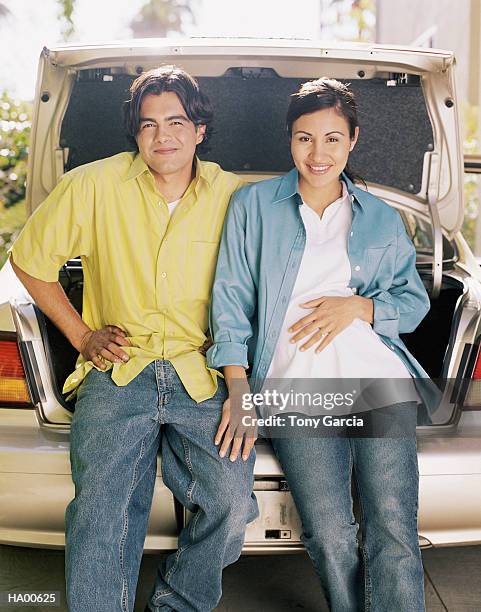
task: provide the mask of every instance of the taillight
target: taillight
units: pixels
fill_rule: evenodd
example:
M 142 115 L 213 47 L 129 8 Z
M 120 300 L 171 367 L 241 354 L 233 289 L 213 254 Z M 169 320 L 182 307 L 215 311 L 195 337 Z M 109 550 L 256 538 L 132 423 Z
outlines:
M 477 348 L 476 358 L 474 364 L 474 368 L 472 365 L 468 365 L 468 372 L 472 368 L 471 380 L 468 384 L 467 392 L 464 399 L 463 406 L 469 409 L 481 409 L 481 343 Z
M 0 332 L 0 407 L 33 407 L 29 393 L 26 378 L 15 333 Z
M 481 378 L 481 352 L 480 350 L 481 344 L 479 348 L 478 346 L 478 351 L 475 365 L 472 376 L 472 380 L 480 380 Z

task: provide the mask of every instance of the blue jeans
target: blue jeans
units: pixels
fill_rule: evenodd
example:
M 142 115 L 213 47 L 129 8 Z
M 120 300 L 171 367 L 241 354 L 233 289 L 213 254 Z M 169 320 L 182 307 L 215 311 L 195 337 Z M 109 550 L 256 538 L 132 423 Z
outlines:
M 364 438 L 360 437 L 272 438 L 272 445 L 284 471 L 302 521 L 303 531 L 302 539 L 314 565 L 332 612 L 353 612 L 359 610 L 375 612 L 424 612 L 424 593 L 423 570 L 417 532 L 418 486 L 418 469 L 415 435 L 400 437 L 397 433 L 395 437 Z M 354 516 L 351 483 L 351 473 L 354 472 L 361 512 L 362 546 L 358 547 L 358 525 Z M 405 405 L 399 409 L 415 411 L 412 406 Z
M 257 503 L 252 493 L 254 452 L 248 461 L 221 459 L 213 441 L 227 393 L 224 381 L 219 379 L 219 389 L 214 397 L 198 404 L 190 398 L 169 361 L 156 361 L 148 366 L 128 385 L 120 387 L 113 383 L 109 372 L 91 371 L 80 388 L 71 430 L 71 463 L 76 496 L 66 510 L 66 577 L 69 612 L 125 612 L 133 610 L 137 582 L 156 474 L 157 455 L 160 448 L 163 480 L 180 502 L 195 514 L 189 523 L 180 533 L 177 552 L 169 556 L 159 569 L 149 605 L 151 610 L 208 611 L 216 606 L 221 596 L 222 569 L 237 560 L 242 549 L 246 524 L 257 516 Z

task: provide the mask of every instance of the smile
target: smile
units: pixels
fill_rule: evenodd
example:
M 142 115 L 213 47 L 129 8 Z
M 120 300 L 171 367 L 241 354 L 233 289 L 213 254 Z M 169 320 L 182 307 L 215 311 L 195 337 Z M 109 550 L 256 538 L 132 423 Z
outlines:
M 322 175 L 328 172 L 332 166 L 330 165 L 316 165 L 306 164 L 309 169 L 313 174 Z

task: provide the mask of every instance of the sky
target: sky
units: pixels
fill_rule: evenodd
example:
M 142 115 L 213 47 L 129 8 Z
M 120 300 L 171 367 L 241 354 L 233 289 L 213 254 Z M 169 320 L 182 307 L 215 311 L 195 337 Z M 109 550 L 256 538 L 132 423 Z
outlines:
M 260 37 L 319 38 L 323 33 L 319 28 L 321 8 L 325 0 L 275 0 L 191 0 L 191 5 L 196 17 L 195 24 L 185 24 L 185 34 L 200 36 L 247 36 Z M 0 67 L 0 91 L 6 89 L 20 99 L 33 99 L 38 57 L 44 45 L 51 46 L 61 40 L 61 24 L 57 18 L 58 8 L 56 0 L 2 0 L 12 13 L 0 22 L 0 48 L 2 60 Z M 77 0 L 74 18 L 76 30 L 74 40 L 85 42 L 97 42 L 130 38 L 131 34 L 128 24 L 140 9 L 144 0 Z

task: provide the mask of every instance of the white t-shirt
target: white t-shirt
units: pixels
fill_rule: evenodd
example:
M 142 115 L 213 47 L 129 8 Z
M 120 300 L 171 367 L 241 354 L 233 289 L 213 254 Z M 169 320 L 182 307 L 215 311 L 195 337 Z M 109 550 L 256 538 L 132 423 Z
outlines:
M 175 209 L 179 203 L 181 199 L 182 198 L 180 198 L 176 200 L 167 204 L 169 211 L 171 217 Z
M 294 334 L 287 332 L 288 328 L 310 312 L 298 305 L 322 296 L 353 296 L 353 291 L 349 286 L 351 278 L 351 269 L 347 251 L 348 237 L 352 222 L 352 210 L 349 194 L 343 182 L 343 195 L 326 208 L 321 218 L 314 210 L 304 203 L 299 207 L 306 231 L 306 246 L 290 301 L 268 374 L 269 378 L 347 378 L 351 379 L 368 378 L 411 378 L 409 371 L 397 355 L 385 345 L 369 323 L 356 319 L 338 335 L 319 354 L 314 353 L 317 344 L 303 352 L 298 349 L 310 338 L 310 334 L 295 344 L 288 342 Z

